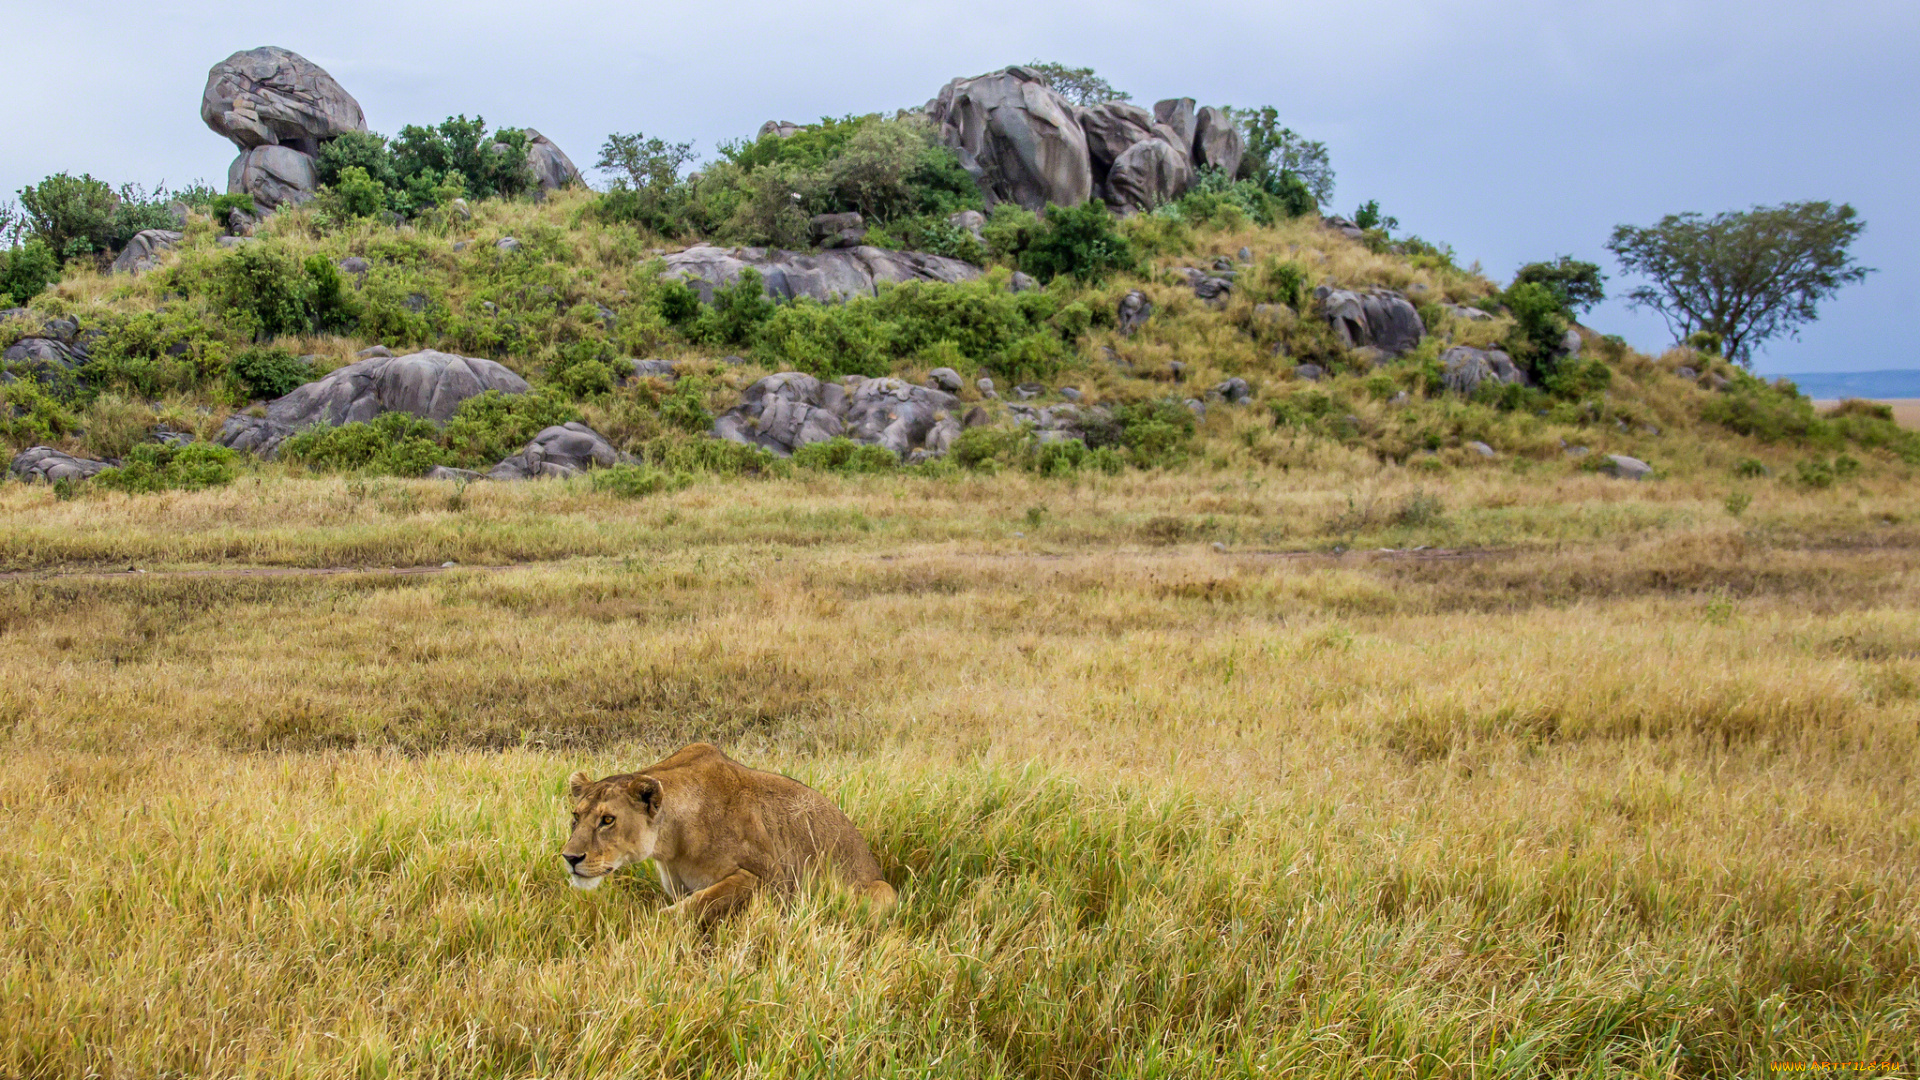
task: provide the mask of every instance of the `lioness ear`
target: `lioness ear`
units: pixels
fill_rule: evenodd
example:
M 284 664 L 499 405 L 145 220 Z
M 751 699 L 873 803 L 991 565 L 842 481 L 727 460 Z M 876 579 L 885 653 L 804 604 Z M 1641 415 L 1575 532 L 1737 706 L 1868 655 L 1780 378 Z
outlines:
M 570 777 L 570 794 L 575 798 L 579 798 L 593 782 L 590 776 L 584 771 L 578 771 Z
M 660 808 L 662 797 L 662 788 L 657 779 L 649 776 L 639 776 L 630 780 L 627 785 L 628 794 L 633 801 L 641 805 L 650 817 L 657 813 Z

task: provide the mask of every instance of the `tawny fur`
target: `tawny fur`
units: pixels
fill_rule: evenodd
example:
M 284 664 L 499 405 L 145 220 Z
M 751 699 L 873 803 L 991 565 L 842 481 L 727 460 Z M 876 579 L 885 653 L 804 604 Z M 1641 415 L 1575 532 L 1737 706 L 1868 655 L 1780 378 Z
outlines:
M 710 744 L 696 743 L 643 770 L 595 781 L 582 771 L 571 778 L 574 826 L 562 855 L 568 859 L 571 883 L 590 890 L 623 865 L 652 858 L 675 910 L 708 925 L 744 905 L 759 890 L 789 893 L 810 873 L 826 873 L 879 906 L 891 905 L 896 898 L 859 830 L 832 802 L 818 792 L 786 776 L 744 767 Z

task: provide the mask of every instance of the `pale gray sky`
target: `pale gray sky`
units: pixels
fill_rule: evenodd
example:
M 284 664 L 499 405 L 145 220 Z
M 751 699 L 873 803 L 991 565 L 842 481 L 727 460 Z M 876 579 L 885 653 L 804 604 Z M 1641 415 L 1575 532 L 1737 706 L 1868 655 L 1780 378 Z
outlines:
M 223 182 L 233 149 L 201 123 L 196 110 L 208 67 L 238 49 L 280 44 L 322 64 L 363 104 L 370 126 L 384 133 L 458 113 L 541 129 L 586 168 L 611 130 L 695 140 L 704 154 L 772 118 L 804 120 L 924 103 L 946 80 L 1036 58 L 1091 66 L 1142 101 L 1183 94 L 1211 104 L 1276 105 L 1287 124 L 1330 145 L 1341 213 L 1372 197 L 1408 231 L 1448 244 L 1504 282 L 1521 263 L 1565 253 L 1607 265 L 1611 293 L 1628 288 L 1602 246 L 1615 223 L 1649 224 L 1665 213 L 1817 198 L 1851 202 L 1869 223 L 1857 257 L 1881 272 L 1846 291 L 1798 341 L 1777 342 L 1758 359 L 1762 372 L 1920 368 L 1905 298 L 1920 292 L 1920 206 L 1913 179 L 1920 162 L 1920 4 L 1875 0 L 1818 5 L 1770 0 L 1531 0 L 1356 0 L 1279 4 L 1229 0 L 1184 8 L 1136 2 L 782 3 L 591 2 L 430 4 L 397 0 L 239 9 L 200 4 L 0 0 L 9 56 L 0 69 L 0 198 L 52 171 L 85 171 L 113 182 Z M 1659 319 L 1609 303 L 1586 321 L 1651 349 L 1668 341 Z

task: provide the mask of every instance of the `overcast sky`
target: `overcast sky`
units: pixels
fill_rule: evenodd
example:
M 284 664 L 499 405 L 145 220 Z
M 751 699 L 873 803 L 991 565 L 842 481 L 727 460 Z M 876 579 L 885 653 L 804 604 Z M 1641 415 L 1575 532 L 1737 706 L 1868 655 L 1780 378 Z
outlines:
M 1855 256 L 1881 272 L 1845 291 L 1797 341 L 1776 341 L 1758 359 L 1764 373 L 1920 367 L 1907 299 L 1920 293 L 1920 145 L 1920 3 L 1870 0 L 1830 4 L 1748 0 L 1218 2 L 1184 8 L 1136 2 L 790 3 L 591 2 L 426 4 L 395 0 L 238 9 L 205 4 L 0 0 L 9 53 L 0 73 L 0 199 L 53 171 L 87 172 L 113 182 L 222 183 L 234 149 L 198 119 L 207 68 L 236 50 L 278 44 L 322 64 L 363 104 L 371 128 L 384 133 L 458 113 L 540 129 L 587 169 L 609 131 L 635 131 L 695 142 L 708 158 L 719 140 L 751 135 L 764 119 L 808 119 L 922 104 L 948 79 L 1039 58 L 1095 68 L 1138 101 L 1189 95 L 1204 104 L 1275 105 L 1286 124 L 1329 145 L 1338 178 L 1336 210 L 1373 198 L 1409 232 L 1444 243 L 1503 283 L 1521 263 L 1565 253 L 1606 265 L 1610 292 L 1628 288 L 1603 246 L 1614 224 L 1806 199 L 1852 202 L 1869 224 Z M 1659 318 L 1608 302 L 1585 322 L 1650 349 L 1669 341 Z

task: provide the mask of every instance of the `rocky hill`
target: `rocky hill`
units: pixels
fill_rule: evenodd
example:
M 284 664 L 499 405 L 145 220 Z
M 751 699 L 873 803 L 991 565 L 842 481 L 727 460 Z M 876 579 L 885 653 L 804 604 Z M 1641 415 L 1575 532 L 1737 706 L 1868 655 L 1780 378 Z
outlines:
M 951 81 L 922 109 L 806 125 L 774 120 L 705 170 L 682 176 L 685 148 L 614 136 L 605 152 L 626 170 L 609 192 L 589 190 L 567 154 L 535 131 L 453 119 L 388 140 L 367 130 L 361 105 L 324 70 L 283 48 L 238 52 L 210 70 L 200 115 L 238 148 L 225 193 L 170 204 L 171 228 L 146 228 L 94 262 L 71 260 L 57 285 L 0 315 L 6 361 L 0 430 L 21 479 L 87 481 L 129 490 L 223 482 L 250 459 L 301 468 L 506 480 L 604 470 L 639 492 L 701 472 L 1026 468 L 1046 474 L 1181 467 L 1598 469 L 1626 479 L 1703 469 L 1787 474 L 1811 482 L 1866 465 L 1920 464 L 1920 444 L 1870 407 L 1823 418 L 1789 386 L 1764 385 L 1712 353 L 1682 348 L 1652 359 L 1455 263 L 1450 249 L 1318 213 L 1298 181 L 1253 156 L 1232 112 L 1186 100 L 1073 104 L 1028 66 Z

